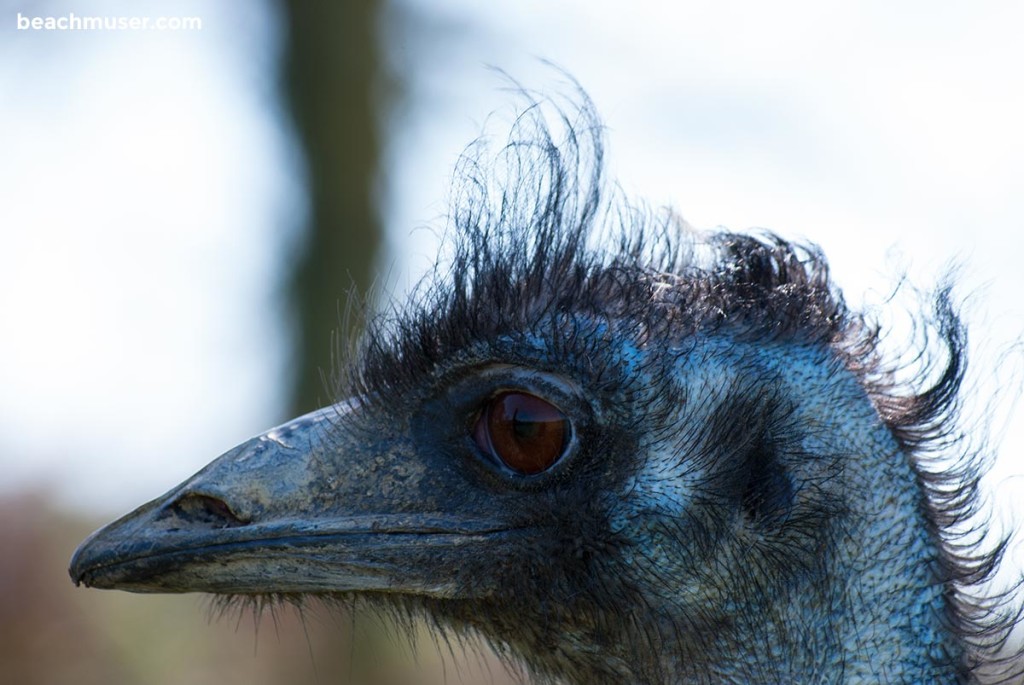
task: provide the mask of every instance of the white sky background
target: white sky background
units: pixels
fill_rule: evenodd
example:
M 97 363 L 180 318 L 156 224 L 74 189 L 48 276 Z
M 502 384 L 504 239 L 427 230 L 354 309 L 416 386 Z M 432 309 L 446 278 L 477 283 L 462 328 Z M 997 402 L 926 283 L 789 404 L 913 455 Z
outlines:
M 851 303 L 884 301 L 903 267 L 916 285 L 931 286 L 951 258 L 963 262 L 960 293 L 975 294 L 967 313 L 979 349 L 972 360 L 981 398 L 994 402 L 1003 449 L 991 481 L 1005 509 L 1020 499 L 1024 412 L 1011 404 L 1021 377 L 1021 353 L 1001 356 L 1024 332 L 1024 126 L 1024 7 L 1021 3 L 757 2 L 548 2 L 482 3 L 469 0 L 403 0 L 388 17 L 404 17 L 401 30 L 383 23 L 394 63 L 414 77 L 409 101 L 391 117 L 381 195 L 393 253 L 384 266 L 398 273 L 419 273 L 434 255 L 434 234 L 417 228 L 440 223 L 448 180 L 458 152 L 481 132 L 490 112 L 508 112 L 513 100 L 487 65 L 500 66 L 532 88 L 558 85 L 560 78 L 536 59 L 547 58 L 566 68 L 587 88 L 608 126 L 610 176 L 654 205 L 672 204 L 695 227 L 766 228 L 822 244 Z M 280 419 L 287 354 L 275 289 L 303 208 L 294 160 L 273 99 L 277 43 L 272 14 L 263 3 L 74 3 L 77 14 L 196 15 L 204 19 L 203 32 L 70 34 L 12 31 L 18 8 L 0 3 L 0 221 L 4 255 L 0 279 L 0 491 L 45 483 L 63 502 L 112 515 L 164 491 L 231 446 Z M 21 12 L 62 13 L 60 5 Z
M 283 247 L 303 216 L 295 172 L 275 111 L 278 34 L 265 5 L 216 3 L 60 2 L 0 4 L 0 226 L 4 256 L 0 279 L 0 490 L 33 486 L 53 491 L 62 501 L 107 516 L 164 491 L 224 449 L 282 417 L 285 341 L 275 299 Z M 60 15 L 72 10 L 80 16 L 201 16 L 203 31 L 155 32 L 109 31 L 16 31 L 16 14 Z

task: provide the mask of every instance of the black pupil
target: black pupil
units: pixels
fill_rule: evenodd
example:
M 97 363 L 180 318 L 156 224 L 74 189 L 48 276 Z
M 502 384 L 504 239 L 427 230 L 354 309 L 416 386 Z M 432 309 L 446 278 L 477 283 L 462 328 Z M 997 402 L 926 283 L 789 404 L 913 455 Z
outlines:
M 517 437 L 524 439 L 530 439 L 536 437 L 540 431 L 542 419 L 538 419 L 529 415 L 529 413 L 521 410 L 516 410 L 512 418 L 513 424 L 513 429 Z
M 528 393 L 516 391 L 506 391 L 493 397 L 485 404 L 472 431 L 473 437 L 479 448 L 518 473 L 530 475 L 545 471 L 557 462 L 566 448 L 571 430 L 568 419 L 558 408 L 542 398 Z

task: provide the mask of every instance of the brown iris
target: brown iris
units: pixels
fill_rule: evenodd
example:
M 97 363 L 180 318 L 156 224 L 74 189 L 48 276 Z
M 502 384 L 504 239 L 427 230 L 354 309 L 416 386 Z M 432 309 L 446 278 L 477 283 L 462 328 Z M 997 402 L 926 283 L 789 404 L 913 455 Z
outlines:
M 498 394 L 486 402 L 472 432 L 474 440 L 481 450 L 494 457 L 513 470 L 526 475 L 538 474 L 548 469 L 562 456 L 569 438 L 569 421 L 558 408 L 537 396 L 521 392 L 510 391 Z

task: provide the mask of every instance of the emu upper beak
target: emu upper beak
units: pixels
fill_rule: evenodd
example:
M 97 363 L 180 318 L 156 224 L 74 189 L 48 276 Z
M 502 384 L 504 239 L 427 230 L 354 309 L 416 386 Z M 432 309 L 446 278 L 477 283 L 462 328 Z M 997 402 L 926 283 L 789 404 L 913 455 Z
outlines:
M 415 448 L 407 433 L 369 435 L 350 426 L 361 408 L 343 403 L 298 418 L 234 448 L 173 490 L 92 534 L 74 553 L 69 570 L 73 582 L 93 587 L 144 592 L 284 593 L 358 591 L 410 592 L 438 597 L 486 593 L 486 584 L 465 577 L 463 559 L 482 545 L 497 554 L 524 531 L 495 513 L 501 510 L 482 498 L 474 499 L 448 464 Z M 463 513 L 443 512 L 458 500 Z

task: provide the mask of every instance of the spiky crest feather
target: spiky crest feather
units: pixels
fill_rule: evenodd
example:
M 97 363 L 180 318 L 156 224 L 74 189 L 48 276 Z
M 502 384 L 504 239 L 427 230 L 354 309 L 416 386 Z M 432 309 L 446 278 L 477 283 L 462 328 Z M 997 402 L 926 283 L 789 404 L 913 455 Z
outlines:
M 657 213 L 626 200 L 603 180 L 603 130 L 591 100 L 579 89 L 565 106 L 519 90 L 527 105 L 513 123 L 507 142 L 492 156 L 484 139 L 467 149 L 457 167 L 444 255 L 407 303 L 367 320 L 365 333 L 336 389 L 340 397 L 384 397 L 416 391 L 422 380 L 462 351 L 505 336 L 520 339 L 555 322 L 587 320 L 592 327 L 576 336 L 601 342 L 600 326 L 629 326 L 634 337 L 654 345 L 675 344 L 691 335 L 726 331 L 740 340 L 789 341 L 826 347 L 861 381 L 878 413 L 910 461 L 925 497 L 925 516 L 941 556 L 939 575 L 948 592 L 947 624 L 966 645 L 967 657 L 957 667 L 960 679 L 986 678 L 999 683 L 1021 676 L 1018 654 L 999 658 L 1018 616 L 1009 593 L 985 601 L 980 592 L 994 576 L 1007 542 L 1003 538 L 988 552 L 978 548 L 988 529 L 983 512 L 978 511 L 978 482 L 987 462 L 983 453 L 971 452 L 958 423 L 961 387 L 966 369 L 966 337 L 949 284 L 938 289 L 933 313 L 918 318 L 920 328 L 932 331 L 913 361 L 935 380 L 913 388 L 894 382 L 898 370 L 887 366 L 878 349 L 880 326 L 865 315 L 850 311 L 830 277 L 827 261 L 818 246 L 787 241 L 774 234 L 696 233 L 671 213 Z M 405 599 L 384 604 L 401 617 L 439 608 L 431 603 Z M 499 644 L 499 653 L 511 662 L 514 656 Z M 664 643 L 663 635 L 649 635 L 652 644 Z M 639 636 L 652 628 L 636 625 Z

